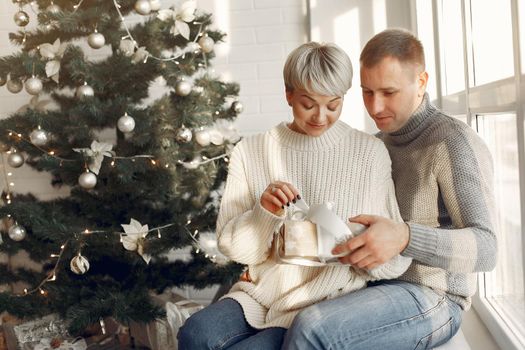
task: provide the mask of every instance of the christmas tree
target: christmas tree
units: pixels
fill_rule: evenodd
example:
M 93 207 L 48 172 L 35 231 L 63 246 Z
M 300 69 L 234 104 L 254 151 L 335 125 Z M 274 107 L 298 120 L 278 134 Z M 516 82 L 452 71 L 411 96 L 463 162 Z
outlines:
M 57 312 L 68 321 L 70 333 L 76 334 L 105 317 L 113 317 L 124 325 L 131 321 L 148 322 L 163 314 L 150 300 L 151 291 L 162 292 L 166 287 L 191 285 L 199 288 L 228 282 L 240 274 L 240 265 L 219 261 L 213 250 L 213 238 L 221 186 L 225 179 L 229 151 L 238 138 L 230 123 L 243 109 L 237 98 L 239 88 L 237 84 L 221 82 L 210 69 L 210 61 L 214 56 L 214 44 L 224 39 L 224 34 L 211 28 L 212 16 L 198 10 L 194 1 L 179 2 L 165 8 L 156 0 L 13 0 L 20 10 L 12 15 L 20 30 L 10 34 L 10 40 L 21 47 L 21 51 L 0 59 L 0 83 L 14 94 L 24 89 L 33 97 L 28 105 L 0 122 L 0 140 L 5 182 L 0 213 L 5 225 L 0 251 L 11 255 L 21 250 L 27 251 L 31 259 L 42 264 L 42 271 L 27 269 L 12 270 L 0 264 L 0 284 L 24 282 L 24 291 L 0 293 L 0 310 L 25 319 Z M 7 178 L 10 169 L 25 165 L 52 174 L 53 186 L 70 188 L 69 196 L 43 202 L 31 194 L 19 195 L 11 191 Z M 165 85 L 165 93 L 151 99 L 149 86 L 158 81 Z M 189 259 L 173 259 L 170 251 L 191 246 Z M 92 60 L 85 53 L 87 47 L 108 52 L 102 59 Z M 128 15 L 145 17 L 131 26 Z

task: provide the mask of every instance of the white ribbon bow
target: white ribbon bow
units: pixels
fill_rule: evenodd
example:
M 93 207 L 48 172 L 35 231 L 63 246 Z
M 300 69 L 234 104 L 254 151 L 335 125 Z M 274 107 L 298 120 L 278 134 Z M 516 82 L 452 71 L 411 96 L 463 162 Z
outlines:
M 174 20 L 174 26 L 172 27 L 170 32 L 175 36 L 180 34 L 189 41 L 190 29 L 187 23 L 192 21 L 195 19 L 195 15 L 194 15 L 197 5 L 195 1 L 190 0 L 184 2 L 178 7 L 174 9 L 165 9 L 158 12 L 157 18 L 163 21 L 166 21 L 171 18 Z

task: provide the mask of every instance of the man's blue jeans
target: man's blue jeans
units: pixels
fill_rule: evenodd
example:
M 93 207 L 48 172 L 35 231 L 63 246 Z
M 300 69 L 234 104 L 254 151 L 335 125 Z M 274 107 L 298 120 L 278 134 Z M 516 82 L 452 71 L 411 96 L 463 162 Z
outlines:
M 230 298 L 226 298 L 212 304 L 191 316 L 180 329 L 178 334 L 179 350 L 221 349 L 236 350 L 246 349 L 253 350 L 265 350 L 280 349 L 286 329 L 277 327 L 260 330 L 253 328 L 246 322 L 242 308 L 238 302 Z
M 324 301 L 309 307 L 299 313 L 287 333 L 283 345 L 283 349 L 299 350 L 314 349 L 353 349 L 364 350 L 429 349 L 442 344 L 449 340 L 459 329 L 461 322 L 461 307 L 447 297 L 437 293 L 429 288 L 397 280 L 391 280 L 372 284 L 366 288 L 335 299 Z

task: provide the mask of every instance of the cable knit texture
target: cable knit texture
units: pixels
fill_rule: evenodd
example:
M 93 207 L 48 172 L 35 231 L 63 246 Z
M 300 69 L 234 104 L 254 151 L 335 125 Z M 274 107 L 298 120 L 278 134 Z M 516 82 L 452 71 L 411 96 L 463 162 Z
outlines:
M 396 193 L 402 217 L 410 225 L 410 242 L 402 255 L 414 258 L 413 264 L 400 279 L 420 284 L 445 292 L 465 309 L 470 308 L 471 298 L 477 287 L 477 272 L 492 270 L 496 263 L 496 238 L 494 230 L 495 216 L 493 186 L 493 167 L 490 152 L 480 137 L 465 123 L 445 115 L 429 103 L 429 97 L 425 95 L 423 102 L 403 128 L 395 133 L 378 135 L 384 141 L 392 159 L 392 173 L 396 188 Z
M 252 282 L 237 282 L 224 298 L 233 298 L 241 304 L 248 323 L 258 329 L 277 326 L 288 328 L 296 314 L 303 308 L 319 301 L 337 296 L 364 287 L 368 280 L 398 277 L 407 269 L 411 259 L 400 256 L 368 273 L 348 266 L 308 267 L 276 263 L 271 251 L 274 234 L 284 222 L 285 216 L 275 216 L 260 205 L 260 197 L 270 183 L 278 180 L 292 183 L 309 205 L 334 202 L 334 212 L 345 221 L 349 217 L 363 213 L 383 215 L 401 221 L 391 175 L 391 162 L 384 144 L 374 137 L 353 129 L 339 120 L 321 136 L 313 137 L 294 132 L 284 122 L 265 133 L 245 138 L 233 149 L 228 177 L 221 204 L 217 227 L 219 248 L 227 256 L 237 262 L 248 265 Z

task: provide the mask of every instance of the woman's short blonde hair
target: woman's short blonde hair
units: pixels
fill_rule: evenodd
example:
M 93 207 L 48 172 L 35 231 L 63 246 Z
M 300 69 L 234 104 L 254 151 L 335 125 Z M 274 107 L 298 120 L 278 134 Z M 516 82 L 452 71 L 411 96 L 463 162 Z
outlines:
M 296 89 L 303 89 L 310 93 L 314 93 L 327 96 L 343 96 L 351 86 L 352 82 L 353 71 L 351 61 L 347 54 L 339 47 L 332 43 L 324 43 L 310 42 L 302 45 L 293 50 L 288 56 L 283 69 L 283 74 L 286 91 L 293 91 Z

